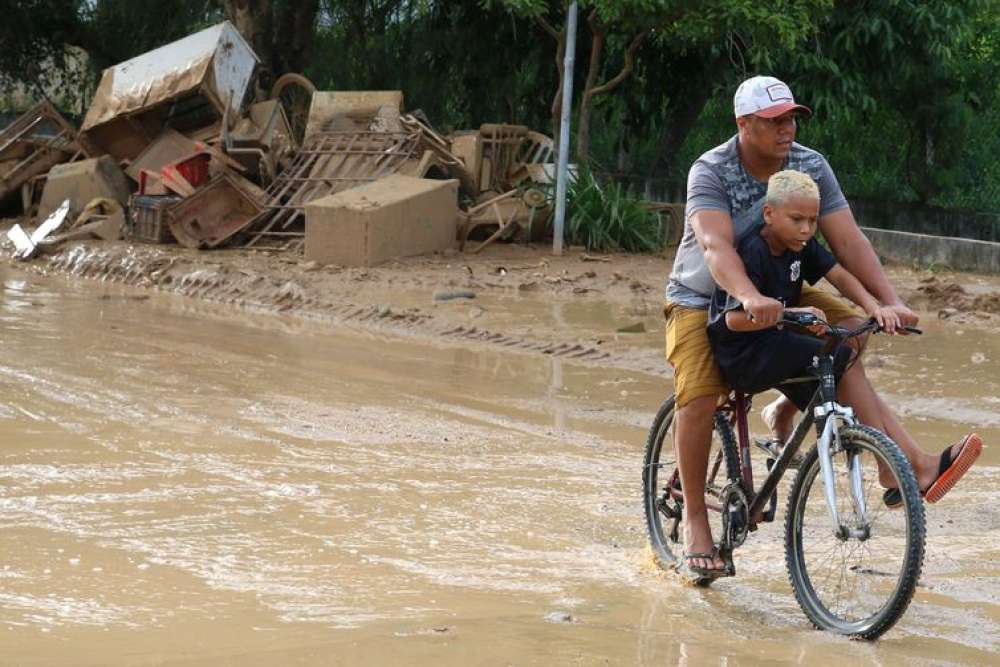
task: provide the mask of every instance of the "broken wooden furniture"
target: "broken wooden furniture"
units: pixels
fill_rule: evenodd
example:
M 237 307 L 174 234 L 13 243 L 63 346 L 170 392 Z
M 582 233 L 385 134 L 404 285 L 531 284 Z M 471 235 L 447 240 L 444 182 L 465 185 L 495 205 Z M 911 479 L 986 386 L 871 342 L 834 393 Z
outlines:
M 523 190 L 516 188 L 501 194 L 459 213 L 459 227 L 460 251 L 464 249 L 470 235 L 476 228 L 496 225 L 497 229 L 484 241 L 475 247 L 471 252 L 478 253 L 490 244 L 498 240 L 511 238 L 520 231 L 526 232 L 529 239 L 538 225 L 542 225 L 548 220 L 550 213 L 547 196 L 539 190 L 531 189 Z
M 33 201 L 33 193 L 20 193 L 22 185 L 37 190 L 39 177 L 44 177 L 53 166 L 82 157 L 88 157 L 99 154 L 84 140 L 79 138 L 75 129 L 47 102 L 42 102 L 33 107 L 0 132 L 0 203 L 12 196 L 20 195 L 29 201 Z
M 290 241 L 299 246 L 305 230 L 301 225 L 305 205 L 320 198 L 380 179 L 399 171 L 405 162 L 415 157 L 420 144 L 420 134 L 407 132 L 365 132 L 317 132 L 310 135 L 290 166 L 277 177 L 266 190 L 266 209 L 246 228 L 249 236 L 246 246 L 252 247 L 284 246 Z
M 251 220 L 261 212 L 266 195 L 262 190 L 246 179 L 234 173 L 224 172 L 193 194 L 170 208 L 168 212 L 170 229 L 174 237 L 180 244 L 193 249 L 217 247 L 245 228 Z
M 517 158 L 521 152 L 521 147 L 529 131 L 527 127 L 515 125 L 495 124 L 483 124 L 480 129 L 482 148 L 480 187 L 481 191 L 507 192 L 512 186 L 511 176 L 519 165 Z
M 424 153 L 413 170 L 402 170 L 410 175 L 425 178 L 456 178 L 460 181 L 463 191 L 471 198 L 479 194 L 478 181 L 473 171 L 467 168 L 465 162 L 452 151 L 452 142 L 438 134 L 431 128 L 414 116 L 409 114 L 401 117 L 400 122 L 405 129 L 414 132 L 419 132 Z

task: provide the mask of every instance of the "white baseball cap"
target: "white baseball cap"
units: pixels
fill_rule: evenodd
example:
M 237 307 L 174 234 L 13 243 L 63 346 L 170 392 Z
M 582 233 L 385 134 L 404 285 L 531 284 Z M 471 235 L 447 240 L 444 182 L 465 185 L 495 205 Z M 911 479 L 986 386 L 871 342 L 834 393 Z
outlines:
M 753 114 L 766 118 L 773 118 L 792 110 L 798 110 L 810 115 L 811 111 L 808 107 L 796 103 L 790 89 L 785 83 L 774 77 L 766 76 L 755 76 L 741 83 L 734 96 L 734 108 L 736 117 Z

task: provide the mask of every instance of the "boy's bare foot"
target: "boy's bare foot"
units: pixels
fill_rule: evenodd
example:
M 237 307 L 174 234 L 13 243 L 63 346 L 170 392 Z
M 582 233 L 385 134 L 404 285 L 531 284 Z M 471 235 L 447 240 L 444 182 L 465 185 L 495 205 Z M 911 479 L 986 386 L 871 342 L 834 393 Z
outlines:
M 796 406 L 784 396 L 779 396 L 776 400 L 767 405 L 762 409 L 761 416 L 765 424 L 775 438 L 785 443 L 791 435 L 794 418 L 797 412 Z

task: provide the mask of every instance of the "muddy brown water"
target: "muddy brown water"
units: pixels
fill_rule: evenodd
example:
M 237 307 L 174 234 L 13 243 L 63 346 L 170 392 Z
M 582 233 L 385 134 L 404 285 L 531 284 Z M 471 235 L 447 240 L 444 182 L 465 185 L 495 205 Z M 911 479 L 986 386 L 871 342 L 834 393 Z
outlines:
M 787 584 L 779 524 L 764 527 L 736 554 L 740 576 L 700 591 L 656 570 L 647 548 L 639 489 L 645 429 L 670 382 L 660 377 L 481 347 L 440 346 L 266 316 L 98 283 L 31 276 L 7 269 L 0 272 L 0 554 L 0 663 L 5 664 L 442 664 L 748 664 L 766 661 L 805 664 L 989 663 L 1000 647 L 1000 388 L 1000 338 L 983 330 L 929 321 L 923 339 L 881 340 L 870 349 L 871 373 L 920 439 L 936 450 L 968 428 L 980 430 L 988 447 L 981 464 L 942 504 L 928 508 L 928 555 L 918 596 L 900 624 L 875 645 L 851 642 L 810 629 Z

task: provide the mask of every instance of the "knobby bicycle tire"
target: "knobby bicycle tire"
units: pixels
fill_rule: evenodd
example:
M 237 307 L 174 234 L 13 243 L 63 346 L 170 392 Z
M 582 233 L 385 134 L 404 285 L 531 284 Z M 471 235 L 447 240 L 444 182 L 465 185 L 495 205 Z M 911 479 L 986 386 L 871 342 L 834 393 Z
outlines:
M 683 554 L 683 538 L 677 544 L 672 541 L 663 526 L 664 516 L 660 510 L 661 495 L 672 478 L 676 465 L 661 468 L 660 458 L 675 412 L 675 396 L 671 396 L 660 407 L 653 421 L 646 442 L 643 473 L 643 493 L 647 530 L 655 560 L 662 569 L 673 569 Z M 718 411 L 714 417 L 714 432 L 718 435 L 728 481 L 739 481 L 741 477 L 735 437 L 726 412 Z
M 842 427 L 840 436 L 844 450 L 863 451 L 862 444 L 881 453 L 884 462 L 891 467 L 903 497 L 902 516 L 905 523 L 905 545 L 901 560 L 901 573 L 891 594 L 877 612 L 866 618 L 854 621 L 843 618 L 828 608 L 814 588 L 808 572 L 803 551 L 802 522 L 804 518 L 808 491 L 814 483 L 819 485 L 818 493 L 822 493 L 818 448 L 813 447 L 802 463 L 789 495 L 785 529 L 786 536 L 786 562 L 789 578 L 799 605 L 815 627 L 860 639 L 874 640 L 890 629 L 904 613 L 912 599 L 922 566 L 925 542 L 925 527 L 924 510 L 915 476 L 904 454 L 897 444 L 880 431 L 861 425 Z M 874 535 L 867 539 L 878 539 Z

